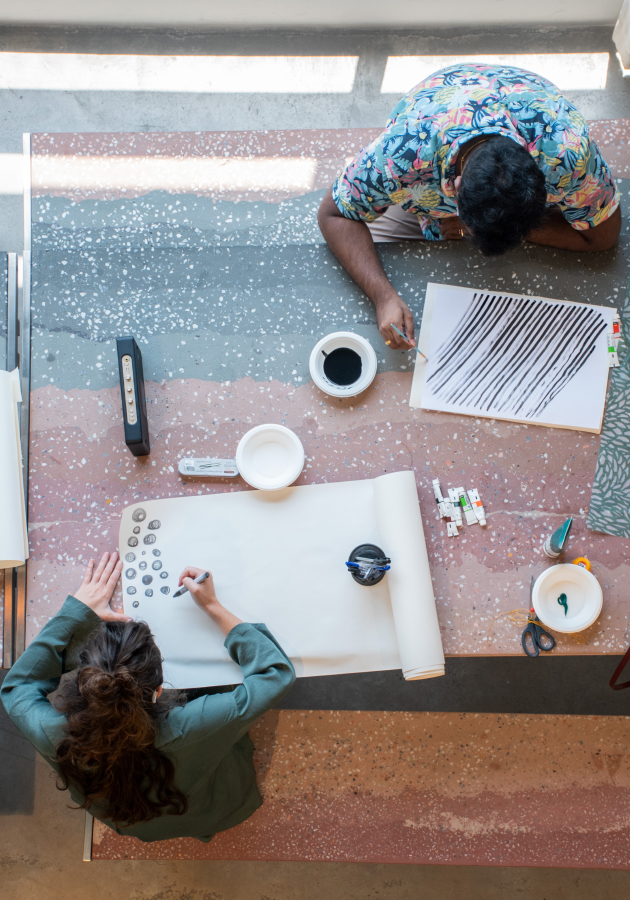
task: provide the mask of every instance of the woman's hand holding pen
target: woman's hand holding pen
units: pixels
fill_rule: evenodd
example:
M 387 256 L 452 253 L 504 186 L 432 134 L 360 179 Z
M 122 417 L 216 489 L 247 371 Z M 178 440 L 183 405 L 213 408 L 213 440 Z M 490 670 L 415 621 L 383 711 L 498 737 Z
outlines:
M 195 602 L 218 626 L 224 635 L 228 634 L 231 629 L 243 621 L 227 610 L 217 599 L 212 575 L 199 584 L 193 580 L 208 570 L 194 567 L 186 567 L 179 578 L 179 585 L 187 587 Z

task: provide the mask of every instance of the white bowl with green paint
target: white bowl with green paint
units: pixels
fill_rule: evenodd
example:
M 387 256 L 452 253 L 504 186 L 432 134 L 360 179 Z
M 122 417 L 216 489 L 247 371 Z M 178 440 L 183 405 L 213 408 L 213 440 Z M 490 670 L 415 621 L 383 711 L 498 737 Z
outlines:
M 552 566 L 540 575 L 534 585 L 532 593 L 532 605 L 540 621 L 550 630 L 562 633 L 576 633 L 584 630 L 594 623 L 601 613 L 603 602 L 603 595 L 600 583 L 590 571 L 579 565 L 569 563 Z M 567 596 L 567 612 L 557 600 L 563 593 Z

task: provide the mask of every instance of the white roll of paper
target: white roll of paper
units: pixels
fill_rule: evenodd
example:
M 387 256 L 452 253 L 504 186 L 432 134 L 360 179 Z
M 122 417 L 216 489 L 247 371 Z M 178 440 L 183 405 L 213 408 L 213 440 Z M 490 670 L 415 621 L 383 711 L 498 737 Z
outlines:
M 383 544 L 392 561 L 390 570 L 387 575 L 392 610 L 403 674 L 406 680 L 416 680 L 443 675 L 445 670 L 444 656 L 415 480 L 413 470 L 378 476 L 373 483 L 377 518 Z
M 13 372 L 0 371 L 0 496 L 2 500 L 2 513 L 0 517 L 0 568 L 9 568 L 23 564 L 28 557 L 28 538 L 23 484 L 22 461 L 17 404 L 22 400 L 19 379 L 19 373 L 16 368 Z
M 222 633 L 187 594 L 175 598 L 179 575 L 187 565 L 212 570 L 218 598 L 244 621 L 265 622 L 294 664 L 298 677 L 351 673 L 402 668 L 405 679 L 426 678 L 444 674 L 444 659 L 414 475 L 409 471 L 366 480 L 308 485 L 273 491 L 243 491 L 144 501 L 124 509 L 120 529 L 120 555 L 124 559 L 123 592 L 126 614 L 148 621 L 163 655 L 165 680 L 178 688 L 237 683 L 243 674 L 226 652 Z M 376 544 L 393 562 L 384 580 L 372 586 L 362 586 L 351 577 L 344 564 L 354 548 L 367 543 Z

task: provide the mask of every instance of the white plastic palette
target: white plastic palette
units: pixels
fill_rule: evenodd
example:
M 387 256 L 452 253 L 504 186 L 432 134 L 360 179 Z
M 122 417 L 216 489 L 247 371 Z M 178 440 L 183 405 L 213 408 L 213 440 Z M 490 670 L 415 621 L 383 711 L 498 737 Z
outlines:
M 575 633 L 586 629 L 596 621 L 602 609 L 603 597 L 601 586 L 593 574 L 582 566 L 571 564 L 558 564 L 546 570 L 535 582 L 532 594 L 532 603 L 538 617 L 543 624 L 552 630 L 563 633 Z M 563 592 L 567 598 L 567 615 L 563 606 L 558 603 L 558 599 Z
M 289 486 L 298 478 L 303 468 L 305 456 L 303 446 L 297 435 L 282 425 L 270 424 L 254 427 L 242 437 L 236 452 L 236 462 L 241 475 L 250 485 L 261 490 L 278 490 Z

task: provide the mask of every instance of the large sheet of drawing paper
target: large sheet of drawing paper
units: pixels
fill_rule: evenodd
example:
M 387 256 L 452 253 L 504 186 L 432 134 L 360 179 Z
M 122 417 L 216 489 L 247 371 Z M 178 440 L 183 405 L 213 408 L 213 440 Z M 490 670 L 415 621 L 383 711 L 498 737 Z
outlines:
M 23 481 L 22 463 L 18 411 L 18 403 L 22 400 L 19 379 L 19 373 L 17 369 L 12 372 L 0 371 L 0 568 L 9 568 L 23 564 L 28 556 L 28 540 Z
M 163 655 L 165 681 L 179 688 L 237 683 L 242 680 L 241 670 L 229 657 L 218 628 L 195 604 L 189 594 L 174 598 L 180 572 L 188 565 L 211 569 L 220 601 L 244 621 L 264 622 L 293 661 L 298 677 L 402 668 L 405 679 L 420 679 L 444 674 L 444 658 L 414 475 L 408 470 L 369 480 L 295 487 L 275 492 L 249 491 L 150 501 L 125 508 L 120 527 L 120 554 L 125 561 L 123 576 L 124 612 L 149 624 Z M 352 550 L 361 543 L 377 543 L 392 560 L 390 571 L 378 585 L 365 588 L 354 581 L 344 565 Z
M 602 425 L 609 371 L 607 334 L 611 332 L 614 309 L 579 303 L 430 283 L 427 288 L 419 345 L 429 362 L 417 356 L 410 400 L 410 407 L 600 433 Z

